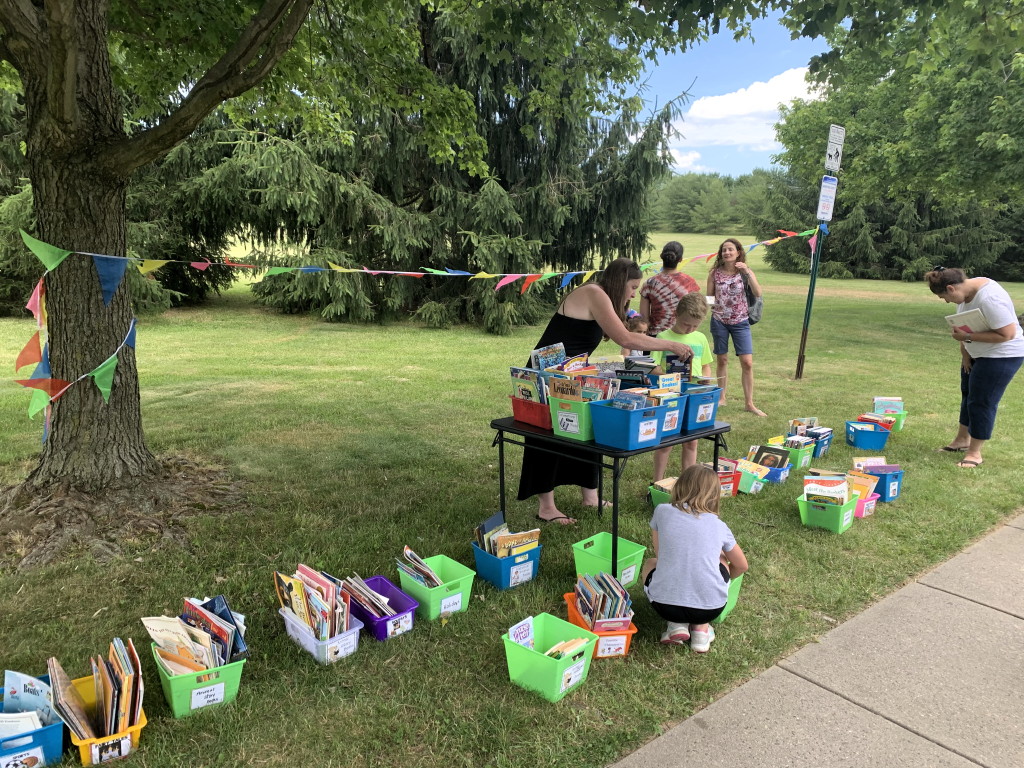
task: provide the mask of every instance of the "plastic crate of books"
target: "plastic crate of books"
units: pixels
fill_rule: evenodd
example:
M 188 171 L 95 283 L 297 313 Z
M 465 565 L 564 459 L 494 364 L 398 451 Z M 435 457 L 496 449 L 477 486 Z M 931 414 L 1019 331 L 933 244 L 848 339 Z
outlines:
M 716 387 L 710 391 L 694 393 L 688 392 L 685 406 L 683 431 L 687 432 L 710 427 L 714 425 L 721 389 Z
M 138 748 L 141 732 L 148 722 L 145 714 L 140 706 L 138 723 L 118 733 L 97 738 L 80 740 L 74 733 L 69 730 L 71 741 L 79 750 L 79 756 L 83 766 L 90 766 L 128 756 Z M 72 683 L 84 702 L 87 715 L 96 713 L 96 694 L 92 675 L 86 677 L 74 679 Z
M 724 470 L 720 469 L 717 472 L 721 489 L 721 496 L 726 497 L 735 496 L 739 488 L 740 474 L 740 470 Z
M 550 405 L 511 396 L 513 416 L 515 420 L 545 429 L 552 429 Z
M 776 484 L 781 483 L 786 481 L 793 467 L 792 463 L 788 463 L 785 467 L 776 467 L 768 468 L 769 470 L 764 479 L 767 482 Z
M 648 496 L 653 508 L 661 504 L 671 503 L 671 494 L 658 486 L 651 484 L 649 488 Z
M 588 538 L 572 545 L 575 565 L 577 575 L 586 574 L 611 573 L 611 555 L 612 535 L 607 532 L 600 532 Z M 637 544 L 622 537 L 618 537 L 618 546 L 617 559 L 618 571 L 614 574 L 624 588 L 628 588 L 637 581 L 646 549 L 644 545 Z
M 590 401 L 572 401 L 549 397 L 548 401 L 552 426 L 555 435 L 565 438 L 584 442 L 591 441 L 593 437 L 593 428 Z
M 322 641 L 316 639 L 310 627 L 300 620 L 289 610 L 282 607 L 278 612 L 283 618 L 288 636 L 321 664 L 330 664 L 354 653 L 358 648 L 359 633 L 363 626 L 362 622 L 354 616 L 350 617 L 349 629 L 329 639 Z
M 627 410 L 614 406 L 611 401 L 593 401 L 590 410 L 593 429 L 593 438 L 596 443 L 624 450 L 631 450 L 659 443 L 662 437 L 661 433 L 662 421 L 666 410 L 666 406 L 653 406 L 632 410 Z
M 427 620 L 433 620 L 444 614 L 466 611 L 469 606 L 471 589 L 476 572 L 461 563 L 444 555 L 438 555 L 424 558 L 424 562 L 435 572 L 442 581 L 439 587 L 428 587 L 400 569 L 399 576 L 402 590 L 418 601 L 417 615 Z
M 656 389 L 673 389 L 680 392 L 682 383 L 681 374 L 677 373 L 671 373 L 662 375 L 648 374 L 648 379 L 650 387 Z
M 594 648 L 598 640 L 598 635 L 545 612 L 533 617 L 534 637 L 534 649 L 523 646 L 510 639 L 507 633 L 502 636 L 510 680 L 516 685 L 538 694 L 549 701 L 556 702 L 583 683 L 588 676 Z M 546 656 L 544 652 L 560 642 L 577 638 L 587 639 L 587 643 L 568 656 L 561 658 Z
M 725 620 L 735 607 L 737 603 L 743 580 L 745 574 L 741 574 L 737 577 L 730 580 L 728 592 L 727 602 L 722 612 L 717 618 L 713 620 L 713 623 L 718 623 Z
M 762 490 L 764 486 L 765 480 L 752 473 L 740 470 L 739 474 L 738 491 L 749 494 L 755 494 Z
M 864 472 L 879 477 L 875 490 L 879 495 L 879 502 L 891 502 L 900 495 L 904 471 L 893 467 L 896 465 L 870 465 L 864 467 Z
M 822 503 L 812 503 L 807 501 L 805 496 L 801 495 L 798 501 L 801 520 L 803 526 L 823 528 L 836 533 L 841 533 L 845 531 L 853 524 L 857 500 L 855 497 L 843 505 Z
M 405 593 L 384 576 L 376 575 L 365 579 L 366 586 L 387 598 L 390 607 L 396 610 L 392 615 L 377 618 L 353 599 L 351 607 L 352 614 L 362 622 L 366 631 L 379 641 L 384 641 L 406 633 L 412 629 L 415 610 L 418 606 L 417 601 Z
M 895 424 L 895 414 L 872 414 L 863 414 L 857 418 L 857 421 L 863 423 L 877 423 L 886 430 L 892 432 Z M 891 418 L 894 420 L 887 423 L 876 422 L 873 417 L 886 417 Z
M 847 421 L 845 432 L 847 445 L 867 450 L 884 450 L 891 431 L 880 425 L 868 422 Z
M 60 761 L 63 751 L 64 723 L 58 719 L 56 723 L 33 730 L 0 738 L 0 766 L 43 766 Z M 0 711 L 3 711 L 4 690 L 0 690 Z M 42 675 L 37 678 L 49 685 L 49 675 Z M 30 761 L 34 758 L 35 762 Z
M 231 703 L 237 696 L 244 666 L 245 659 L 199 672 L 170 676 L 158 659 L 154 642 L 151 647 L 165 697 L 175 718 L 182 718 L 190 715 L 199 710 L 210 706 Z
M 662 421 L 661 438 L 677 435 L 681 432 L 683 425 L 686 402 L 688 398 L 686 394 L 681 395 L 663 400 L 662 405 L 665 409 Z
M 790 455 L 790 465 L 798 469 L 809 467 L 815 446 L 812 443 L 801 448 L 787 448 Z
M 817 439 L 813 447 L 813 457 L 818 458 L 827 454 L 832 442 L 833 434 L 830 433 L 824 437 Z
M 897 432 L 903 429 L 905 420 L 908 413 L 904 411 L 898 412 L 893 412 L 889 411 L 884 413 L 874 412 L 882 415 L 894 417 L 896 420 L 891 428 L 891 432 Z
M 624 628 L 602 631 L 593 630 L 588 626 L 586 621 L 577 609 L 575 591 L 563 595 L 567 608 L 568 619 L 572 624 L 592 632 L 597 635 L 598 639 L 594 647 L 593 658 L 613 658 L 626 656 L 629 652 L 632 636 L 637 632 L 637 628 L 629 619 L 623 619 Z
M 480 548 L 476 542 L 472 542 L 477 575 L 499 589 L 504 590 L 533 580 L 537 575 L 538 571 L 542 545 L 518 555 L 500 558 Z
M 872 492 L 867 498 L 863 499 L 858 497 L 855 512 L 855 518 L 863 518 L 873 514 L 876 507 L 876 503 L 880 497 L 880 494 Z

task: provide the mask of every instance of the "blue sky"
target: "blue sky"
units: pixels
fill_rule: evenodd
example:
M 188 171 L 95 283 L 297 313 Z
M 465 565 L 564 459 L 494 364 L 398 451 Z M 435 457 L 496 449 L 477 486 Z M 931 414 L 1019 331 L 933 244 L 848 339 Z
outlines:
M 690 95 L 682 118 L 675 126 L 679 134 L 671 142 L 677 172 L 715 172 L 735 176 L 772 165 L 770 157 L 779 150 L 772 126 L 778 119 L 778 103 L 809 97 L 804 78 L 807 63 L 811 57 L 828 49 L 824 39 L 789 39 L 789 33 L 774 19 L 763 19 L 753 23 L 753 40 L 734 41 L 727 30 L 686 52 L 663 57 L 659 63 L 648 68 L 643 96 L 650 105 L 662 105 L 686 90 Z

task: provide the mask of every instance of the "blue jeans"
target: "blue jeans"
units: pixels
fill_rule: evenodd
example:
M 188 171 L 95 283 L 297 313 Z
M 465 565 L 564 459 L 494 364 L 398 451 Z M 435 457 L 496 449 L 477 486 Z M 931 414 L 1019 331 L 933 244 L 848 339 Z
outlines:
M 982 357 L 973 360 L 970 372 L 965 372 L 961 366 L 961 391 L 962 397 L 960 410 L 959 423 L 967 427 L 970 437 L 979 440 L 989 440 L 992 434 L 998 404 L 1006 388 L 1024 361 L 1023 357 L 1011 358 L 986 358 Z
M 728 354 L 728 343 L 730 335 L 733 342 L 734 351 L 737 356 L 753 353 L 752 340 L 750 325 L 748 319 L 734 325 L 726 325 L 712 316 L 710 327 L 713 340 L 713 354 L 718 355 Z

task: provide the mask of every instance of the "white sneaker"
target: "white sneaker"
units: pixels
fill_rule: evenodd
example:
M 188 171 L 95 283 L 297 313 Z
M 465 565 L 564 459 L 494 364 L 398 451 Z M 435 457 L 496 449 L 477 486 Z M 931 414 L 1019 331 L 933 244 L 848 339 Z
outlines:
M 710 624 L 707 631 L 695 631 L 690 634 L 690 647 L 692 651 L 699 653 L 704 653 L 708 651 L 715 638 L 714 628 Z
M 661 636 L 661 643 L 668 644 L 685 644 L 690 638 L 689 625 L 685 623 L 679 624 L 669 622 L 666 630 Z

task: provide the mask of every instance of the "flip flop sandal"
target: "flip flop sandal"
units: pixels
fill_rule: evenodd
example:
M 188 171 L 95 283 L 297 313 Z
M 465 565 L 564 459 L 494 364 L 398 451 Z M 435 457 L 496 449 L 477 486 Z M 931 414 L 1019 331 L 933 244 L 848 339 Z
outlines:
M 957 463 L 956 467 L 963 468 L 974 468 L 979 466 L 984 463 L 981 461 L 968 460 L 964 459 Z
M 939 452 L 948 452 L 961 453 L 966 451 L 966 448 L 960 448 L 946 445 L 936 450 Z
M 551 518 L 544 518 L 539 515 L 535 515 L 536 519 L 544 523 L 558 523 L 567 526 L 575 525 L 577 521 L 574 519 L 564 515 Z M 563 520 L 568 522 L 562 523 Z

